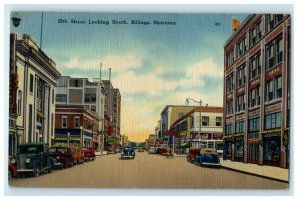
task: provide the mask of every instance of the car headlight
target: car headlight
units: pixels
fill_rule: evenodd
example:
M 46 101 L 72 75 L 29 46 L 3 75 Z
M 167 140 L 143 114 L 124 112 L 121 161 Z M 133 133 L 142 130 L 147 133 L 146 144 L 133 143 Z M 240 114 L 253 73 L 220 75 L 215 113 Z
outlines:
M 15 164 L 16 163 L 16 159 L 12 159 L 11 158 L 10 163 Z
M 125 153 L 121 152 L 121 156 L 122 155 Z
M 58 155 L 56 159 L 58 160 L 60 157 Z
M 132 157 L 134 154 L 134 152 L 132 152 Z
M 26 158 L 25 162 L 28 163 L 30 163 L 30 158 Z

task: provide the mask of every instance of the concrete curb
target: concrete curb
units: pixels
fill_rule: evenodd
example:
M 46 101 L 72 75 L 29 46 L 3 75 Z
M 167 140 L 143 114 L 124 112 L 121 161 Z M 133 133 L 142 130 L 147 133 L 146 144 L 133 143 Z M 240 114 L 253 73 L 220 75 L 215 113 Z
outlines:
M 266 178 L 272 180 L 278 181 L 286 183 L 288 183 L 290 182 L 285 180 L 274 178 L 275 177 L 271 177 L 263 175 L 257 174 L 250 172 L 245 171 L 237 169 L 236 169 L 229 167 L 221 165 L 221 167 L 226 169 L 242 173 L 247 174 L 253 175 L 259 177 Z

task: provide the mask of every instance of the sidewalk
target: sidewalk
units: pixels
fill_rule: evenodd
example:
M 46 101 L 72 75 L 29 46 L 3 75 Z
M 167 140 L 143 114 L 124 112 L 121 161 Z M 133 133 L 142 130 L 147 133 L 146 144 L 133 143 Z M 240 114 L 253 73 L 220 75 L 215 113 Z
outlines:
M 103 151 L 102 153 L 100 152 L 95 152 L 95 154 L 96 156 L 107 155 L 107 151 Z
M 288 182 L 288 177 L 289 177 L 288 173 L 288 169 L 282 169 L 284 168 L 270 166 L 254 164 L 239 162 L 232 161 L 230 160 L 226 160 L 220 159 L 220 164 L 221 164 L 223 168 L 227 168 L 228 169 L 242 172 L 252 174 L 256 174 L 254 175 L 265 177 L 282 181 L 287 182 Z

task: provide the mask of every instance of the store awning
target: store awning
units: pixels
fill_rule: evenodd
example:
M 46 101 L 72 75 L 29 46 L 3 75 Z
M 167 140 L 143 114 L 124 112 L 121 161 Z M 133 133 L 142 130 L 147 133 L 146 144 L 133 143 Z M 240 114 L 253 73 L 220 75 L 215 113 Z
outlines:
M 187 143 L 183 143 L 179 146 L 186 148 L 190 147 L 189 146 L 189 144 Z

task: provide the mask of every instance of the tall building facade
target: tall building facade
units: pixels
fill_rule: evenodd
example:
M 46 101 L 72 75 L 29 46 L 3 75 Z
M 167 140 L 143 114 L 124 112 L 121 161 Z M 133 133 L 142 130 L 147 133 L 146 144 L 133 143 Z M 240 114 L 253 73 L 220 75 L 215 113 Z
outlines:
M 223 107 L 197 107 L 192 109 L 187 113 L 179 118 L 171 125 L 171 129 L 174 136 L 175 136 L 174 147 L 175 152 L 178 154 L 186 153 L 185 148 L 214 148 L 221 153 L 223 148 L 223 125 L 222 127 Z
M 70 114 L 67 110 L 73 109 L 77 110 L 76 106 L 84 106 L 88 110 L 93 113 L 89 118 L 94 118 L 99 122 L 95 123 L 90 122 L 89 124 L 97 124 L 97 130 L 95 133 L 94 128 L 87 128 L 90 126 L 82 122 L 84 130 L 85 128 L 88 136 L 92 138 L 91 143 L 88 138 L 85 144 L 91 146 L 93 142 L 100 148 L 99 150 L 104 148 L 103 143 L 104 138 L 101 133 L 104 128 L 104 114 L 105 94 L 105 90 L 103 84 L 98 81 L 89 82 L 88 78 L 75 78 L 67 76 L 62 76 L 57 82 L 57 88 L 56 101 L 57 109 L 61 112 L 56 117 L 57 119 L 62 117 L 64 111 L 66 112 L 64 117 L 67 119 Z M 65 137 L 71 131 L 68 129 L 78 129 L 78 127 L 62 127 L 60 126 L 56 128 L 57 141 L 61 139 L 63 134 Z M 86 111 L 83 112 L 82 110 L 76 113 L 78 118 L 84 114 L 82 113 L 89 113 Z M 86 121 L 91 121 L 91 119 L 87 119 Z M 84 120 L 80 118 L 80 122 Z
M 10 115 L 9 124 L 9 154 L 12 155 L 16 154 L 17 147 L 20 143 L 35 142 L 44 142 L 51 145 L 51 140 L 54 136 L 55 114 L 55 103 L 56 83 L 57 79 L 61 76 L 60 72 L 56 69 L 56 63 L 43 52 L 37 45 L 36 41 L 29 35 L 24 35 L 20 39 L 17 34 L 12 33 L 10 36 L 10 83 L 9 93 L 10 99 L 9 105 L 10 107 L 9 111 Z
M 224 126 L 225 132 L 224 143 L 225 141 L 224 152 L 228 159 L 249 163 L 256 163 L 262 165 L 267 165 L 278 166 L 284 168 L 288 168 L 289 164 L 289 138 L 290 116 L 290 77 L 291 25 L 291 19 L 289 15 L 283 14 L 251 14 L 245 19 L 241 25 L 226 42 L 224 49 Z
M 103 83 L 106 90 L 106 97 L 107 101 L 105 102 L 104 109 L 104 115 L 106 115 L 110 120 L 110 124 L 112 127 L 112 136 L 117 138 L 117 140 L 118 144 L 121 140 L 120 126 L 121 124 L 121 95 L 119 89 L 113 87 L 110 80 L 102 80 Z

